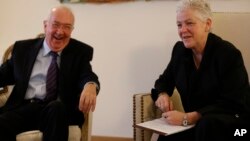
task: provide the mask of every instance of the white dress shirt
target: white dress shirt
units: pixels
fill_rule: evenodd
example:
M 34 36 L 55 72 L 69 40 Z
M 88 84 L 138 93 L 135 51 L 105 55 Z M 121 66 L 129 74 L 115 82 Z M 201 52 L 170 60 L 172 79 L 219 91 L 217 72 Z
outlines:
M 27 91 L 26 92 L 25 99 L 30 99 L 35 98 L 40 99 L 44 99 L 46 95 L 46 79 L 47 71 L 51 62 L 52 56 L 49 55 L 50 50 L 51 51 L 44 39 L 43 46 L 40 50 L 35 61 L 32 72 L 30 78 Z M 60 64 L 60 53 L 58 53 L 57 62 L 57 64 Z

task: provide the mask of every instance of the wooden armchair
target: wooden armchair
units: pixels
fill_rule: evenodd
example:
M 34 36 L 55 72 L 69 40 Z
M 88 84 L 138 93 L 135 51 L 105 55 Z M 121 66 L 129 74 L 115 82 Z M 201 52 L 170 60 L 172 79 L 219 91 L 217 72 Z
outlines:
M 133 95 L 133 125 L 147 121 L 155 119 L 161 117 L 161 113 L 160 111 L 155 105 L 151 97 L 151 93 L 139 93 Z M 157 139 L 157 135 L 152 132 L 153 131 L 145 130 L 134 127 L 134 141 L 150 141 L 155 140 L 154 138 L 156 137 Z M 177 90 L 175 90 L 174 93 L 171 98 L 174 104 L 174 109 L 181 111 L 184 111 L 182 105 L 179 94 Z
M 69 137 L 68 141 L 91 141 L 92 122 L 92 113 L 88 113 L 90 114 L 85 114 L 85 121 L 82 127 L 82 130 L 80 127 L 76 125 L 70 125 L 69 128 Z M 28 131 L 21 133 L 16 136 L 16 140 L 19 141 L 42 141 L 42 132 L 41 132 L 38 130 L 31 130 L 33 131 Z M 5 86 L 7 87 L 0 88 L 0 107 L 2 107 L 6 102 L 9 96 L 12 89 L 12 86 Z M 9 58 L 10 58 L 13 46 L 12 44 L 10 47 L 8 47 L 3 56 L 3 62 L 4 62 Z M 38 38 L 43 37 L 42 35 L 39 35 Z

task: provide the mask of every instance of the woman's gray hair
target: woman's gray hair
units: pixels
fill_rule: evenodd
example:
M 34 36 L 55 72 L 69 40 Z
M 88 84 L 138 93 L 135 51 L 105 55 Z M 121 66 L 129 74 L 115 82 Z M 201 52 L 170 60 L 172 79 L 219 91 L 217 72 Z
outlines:
M 211 9 L 209 3 L 205 0 L 181 0 L 177 6 L 177 11 L 176 11 L 177 13 L 185 9 L 192 9 L 198 12 L 198 18 L 200 18 L 200 20 L 205 21 L 210 18 L 211 20 L 212 18 L 212 14 Z

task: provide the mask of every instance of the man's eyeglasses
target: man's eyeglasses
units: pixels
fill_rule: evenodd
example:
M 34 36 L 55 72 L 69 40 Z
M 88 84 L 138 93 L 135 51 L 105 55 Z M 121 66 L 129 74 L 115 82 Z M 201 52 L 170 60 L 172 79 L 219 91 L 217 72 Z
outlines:
M 74 25 L 68 24 L 64 24 L 57 22 L 55 22 L 51 24 L 53 29 L 57 29 L 56 30 L 61 28 L 62 30 L 67 31 L 72 31 L 74 27 L 72 26 Z

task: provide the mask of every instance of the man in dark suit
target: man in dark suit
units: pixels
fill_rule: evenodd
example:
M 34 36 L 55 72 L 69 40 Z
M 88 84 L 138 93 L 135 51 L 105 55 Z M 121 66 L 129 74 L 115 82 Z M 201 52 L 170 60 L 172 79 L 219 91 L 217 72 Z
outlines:
M 8 85 L 15 85 L 9 98 L 4 107 L 0 108 L 0 140 L 7 141 L 15 141 L 15 136 L 19 133 L 24 131 L 38 129 L 43 132 L 43 141 L 68 141 L 68 125 L 72 124 L 81 126 L 84 121 L 83 113 L 87 113 L 90 111 L 94 111 L 96 103 L 96 99 L 100 86 L 97 75 L 92 70 L 90 62 L 93 56 L 93 48 L 86 44 L 71 38 L 71 34 L 74 27 L 74 16 L 71 10 L 63 6 L 58 6 L 60 7 L 53 8 L 48 18 L 44 22 L 45 38 L 41 38 L 17 41 L 14 45 L 11 58 L 1 65 L 0 70 L 0 87 Z M 54 82 L 46 82 L 55 77 L 50 75 L 54 72 L 48 72 L 52 57 L 50 52 L 54 52 L 56 59 L 55 63 L 56 76 Z M 53 97 L 49 96 L 48 87 L 48 83 L 53 83 Z

